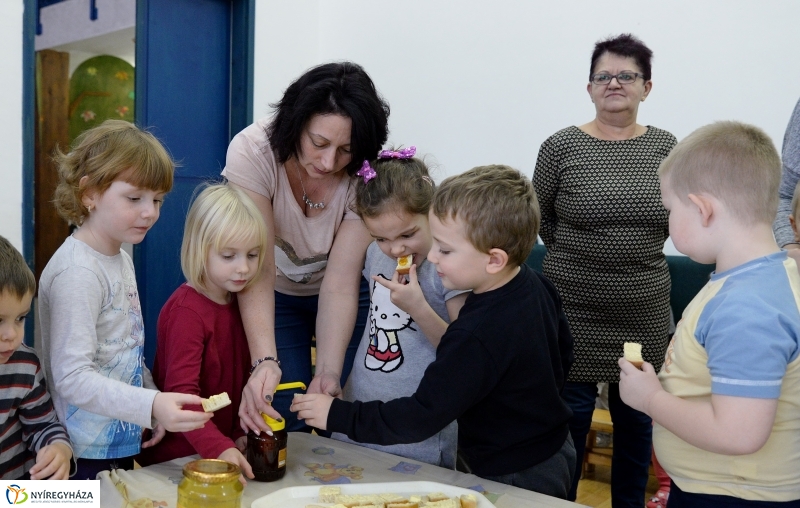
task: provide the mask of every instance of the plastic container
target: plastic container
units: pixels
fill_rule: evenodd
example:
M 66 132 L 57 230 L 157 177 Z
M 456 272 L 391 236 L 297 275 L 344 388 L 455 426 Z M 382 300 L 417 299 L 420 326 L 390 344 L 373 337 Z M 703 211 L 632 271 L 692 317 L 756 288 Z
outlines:
M 262 417 L 272 430 L 272 436 L 262 431 L 258 435 L 251 431 L 247 435 L 246 459 L 252 468 L 255 480 L 263 482 L 269 482 L 281 479 L 286 474 L 287 447 L 288 435 L 285 429 L 285 420 L 278 421 L 262 413 Z M 278 384 L 275 391 L 293 388 L 301 388 L 305 391 L 306 387 L 302 382 Z
M 202 459 L 187 463 L 183 468 L 184 477 L 178 487 L 177 508 L 241 508 L 241 501 L 243 486 L 239 481 L 240 467 L 225 461 L 216 459 Z

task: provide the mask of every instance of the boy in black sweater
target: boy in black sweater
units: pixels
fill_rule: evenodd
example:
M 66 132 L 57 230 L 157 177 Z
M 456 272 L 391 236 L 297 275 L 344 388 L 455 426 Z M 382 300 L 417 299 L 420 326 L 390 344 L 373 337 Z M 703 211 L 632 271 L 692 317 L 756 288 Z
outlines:
M 380 444 L 413 443 L 429 438 L 456 418 L 459 426 L 459 448 L 474 475 L 565 499 L 569 489 L 576 455 L 567 425 L 572 413 L 560 397 L 573 357 L 573 343 L 559 296 L 551 283 L 524 263 L 537 237 L 540 221 L 538 204 L 531 182 L 518 171 L 506 166 L 482 166 L 445 180 L 437 190 L 429 217 L 433 243 L 427 259 L 435 265 L 446 289 L 472 289 L 457 319 L 448 328 L 414 395 L 389 401 L 347 402 L 322 394 L 296 395 L 291 409 L 310 426 L 346 434 L 355 441 Z

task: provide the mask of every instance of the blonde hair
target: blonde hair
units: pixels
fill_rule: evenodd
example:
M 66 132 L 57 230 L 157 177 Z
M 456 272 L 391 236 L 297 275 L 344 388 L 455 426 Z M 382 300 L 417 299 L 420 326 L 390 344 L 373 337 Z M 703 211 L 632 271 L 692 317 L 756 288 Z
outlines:
M 208 254 L 212 248 L 217 252 L 227 244 L 254 238 L 259 246 L 257 275 L 247 283 L 246 288 L 259 278 L 266 253 L 267 232 L 265 223 L 261 213 L 247 194 L 240 190 L 223 184 L 204 184 L 205 186 L 194 201 L 187 215 L 181 249 L 181 267 L 186 280 L 196 289 L 204 292 L 208 291 L 206 269 Z
M 781 161 L 772 141 L 764 131 L 754 126 L 738 122 L 725 121 L 715 123 L 699 128 L 676 145 L 662 163 L 657 174 L 663 179 L 668 179 L 668 185 L 682 201 L 686 201 L 689 194 L 706 193 L 721 201 L 735 218 L 745 225 L 774 222 L 780 197 L 778 191 L 781 175 Z
M 120 120 L 106 120 L 100 125 L 83 132 L 75 139 L 69 152 L 64 154 L 57 147 L 54 158 L 58 166 L 59 182 L 55 192 L 54 203 L 59 214 L 70 224 L 81 225 L 89 213 L 82 201 L 83 196 L 88 190 L 103 194 L 119 177 L 135 187 L 168 193 L 172 188 L 175 163 L 160 142 L 150 133 L 140 129 L 132 123 Z M 82 186 L 80 179 L 84 177 L 88 178 Z
M 505 165 L 478 166 L 464 173 L 447 178 L 435 191 L 432 209 L 434 215 L 441 220 L 458 218 L 464 223 L 467 238 L 478 251 L 488 253 L 491 248 L 503 249 L 509 256 L 508 266 L 518 266 L 525 262 L 532 249 L 538 234 L 541 218 L 538 201 L 530 179 L 517 170 Z
M 33 295 L 36 289 L 36 281 L 33 273 L 25 261 L 21 253 L 4 237 L 0 235 L 0 294 L 7 291 L 21 300 L 28 294 Z

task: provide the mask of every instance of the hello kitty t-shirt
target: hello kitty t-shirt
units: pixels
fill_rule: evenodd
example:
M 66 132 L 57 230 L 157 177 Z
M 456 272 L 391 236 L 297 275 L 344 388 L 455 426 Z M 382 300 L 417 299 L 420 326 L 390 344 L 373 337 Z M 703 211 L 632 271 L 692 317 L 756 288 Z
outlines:
M 436 358 L 436 349 L 422 332 L 411 316 L 391 302 L 389 290 L 370 278 L 374 275 L 390 280 L 396 268 L 396 259 L 386 256 L 374 241 L 368 248 L 363 274 L 370 286 L 370 311 L 368 323 L 356 354 L 352 370 L 344 389 L 343 400 L 352 401 L 390 400 L 414 394 L 427 367 Z M 457 423 L 453 422 L 439 433 L 419 443 L 385 446 L 361 443 L 360 445 L 444 467 L 454 468 L 457 442 Z M 449 290 L 444 287 L 434 265 L 426 260 L 417 269 L 418 280 L 427 302 L 442 319 L 450 323 L 445 301 L 464 292 L 460 290 Z M 334 433 L 332 437 L 343 441 L 354 442 L 342 434 Z

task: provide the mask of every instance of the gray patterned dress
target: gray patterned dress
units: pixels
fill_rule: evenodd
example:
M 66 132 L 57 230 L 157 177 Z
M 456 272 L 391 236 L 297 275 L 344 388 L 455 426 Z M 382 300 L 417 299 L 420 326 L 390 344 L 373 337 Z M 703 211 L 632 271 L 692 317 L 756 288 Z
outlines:
M 618 359 L 623 355 L 623 342 L 637 342 L 643 345 L 643 357 L 658 370 L 663 362 L 668 338 L 670 277 L 662 248 L 668 236 L 668 213 L 662 206 L 657 168 L 676 143 L 676 138 L 668 132 L 650 126 L 642 136 L 620 141 L 600 140 L 573 126 L 559 131 L 544 142 L 540 149 L 533 180 L 542 212 L 541 236 L 548 250 L 543 263 L 543 272 L 559 290 L 575 342 L 575 359 L 568 380 L 579 382 L 619 382 Z

